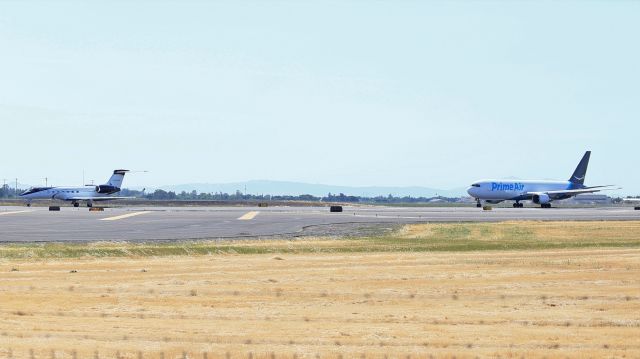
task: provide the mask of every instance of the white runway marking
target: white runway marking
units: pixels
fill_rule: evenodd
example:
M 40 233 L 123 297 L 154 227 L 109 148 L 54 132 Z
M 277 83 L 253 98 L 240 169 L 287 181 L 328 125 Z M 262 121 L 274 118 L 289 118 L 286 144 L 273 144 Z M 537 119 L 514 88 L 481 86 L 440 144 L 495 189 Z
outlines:
M 5 215 L 15 214 L 26 213 L 33 212 L 33 210 L 23 210 L 21 211 L 4 212 L 0 212 L 0 216 Z
M 258 211 L 251 211 L 238 218 L 238 220 L 251 220 L 255 218 L 260 212 Z
M 142 211 L 140 212 L 136 212 L 122 215 L 111 217 L 101 219 L 99 220 L 106 221 L 114 221 L 132 217 L 145 214 L 148 213 L 150 213 L 150 211 Z

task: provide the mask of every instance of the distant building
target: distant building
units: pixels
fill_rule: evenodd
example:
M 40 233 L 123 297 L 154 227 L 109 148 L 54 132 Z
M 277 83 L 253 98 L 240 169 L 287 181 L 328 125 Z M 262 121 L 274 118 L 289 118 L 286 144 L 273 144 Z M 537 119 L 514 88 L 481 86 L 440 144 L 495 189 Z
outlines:
M 563 202 L 578 204 L 612 204 L 612 198 L 606 195 L 598 194 L 580 194 Z
M 440 198 L 434 198 L 429 200 L 428 199 L 428 203 L 443 203 L 448 202 L 444 199 Z

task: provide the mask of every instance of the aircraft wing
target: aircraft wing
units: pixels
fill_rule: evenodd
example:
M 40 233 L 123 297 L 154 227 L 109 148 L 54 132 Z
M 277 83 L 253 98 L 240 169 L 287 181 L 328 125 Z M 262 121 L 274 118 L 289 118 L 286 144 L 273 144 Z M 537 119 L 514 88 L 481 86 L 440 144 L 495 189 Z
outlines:
M 137 197 L 120 197 L 104 196 L 102 197 L 71 197 L 65 198 L 65 200 L 70 201 L 98 201 L 117 200 L 130 199 L 134 199 Z
M 611 186 L 600 186 L 588 187 L 579 189 L 567 190 L 544 191 L 534 192 L 529 192 L 525 194 L 530 195 L 537 195 L 541 194 L 554 195 L 575 195 L 587 193 L 593 193 L 602 191 L 611 190 L 622 189 L 620 188 L 607 188 Z

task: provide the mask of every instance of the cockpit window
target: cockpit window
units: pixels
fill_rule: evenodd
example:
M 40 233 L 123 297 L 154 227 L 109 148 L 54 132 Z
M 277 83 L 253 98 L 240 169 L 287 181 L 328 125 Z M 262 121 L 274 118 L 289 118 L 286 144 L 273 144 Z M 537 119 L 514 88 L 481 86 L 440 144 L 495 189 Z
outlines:
M 480 187 L 480 184 L 476 183 L 471 185 L 473 187 Z
M 22 195 L 25 195 L 39 192 L 51 189 L 51 187 L 34 187 L 22 193 Z

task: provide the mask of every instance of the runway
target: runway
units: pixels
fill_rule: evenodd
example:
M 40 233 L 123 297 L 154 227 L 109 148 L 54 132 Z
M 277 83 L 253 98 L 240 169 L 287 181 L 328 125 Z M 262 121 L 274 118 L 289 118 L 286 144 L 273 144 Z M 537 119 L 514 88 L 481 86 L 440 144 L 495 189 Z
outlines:
M 60 212 L 49 212 L 47 208 L 0 207 L 0 242 L 114 241 L 120 240 L 137 241 L 236 238 L 282 236 L 289 237 L 309 235 L 325 235 L 338 236 L 359 234 L 372 228 L 392 228 L 397 224 L 427 222 L 474 222 L 520 220 L 640 220 L 640 212 L 627 207 L 607 208 L 555 208 L 551 209 L 529 208 L 518 209 L 506 208 L 495 208 L 489 211 L 469 207 L 415 208 L 385 207 L 359 207 L 345 207 L 343 213 L 330 213 L 327 207 L 162 207 L 108 208 L 101 212 L 90 212 L 85 208 L 63 207 Z

